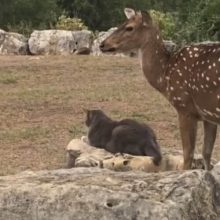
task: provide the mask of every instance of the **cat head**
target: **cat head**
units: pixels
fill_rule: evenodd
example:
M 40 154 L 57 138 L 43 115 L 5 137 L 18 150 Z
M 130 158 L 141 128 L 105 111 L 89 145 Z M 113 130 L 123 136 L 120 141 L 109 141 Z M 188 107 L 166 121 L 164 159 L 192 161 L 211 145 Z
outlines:
M 86 119 L 85 123 L 87 127 L 91 126 L 92 124 L 101 118 L 103 118 L 103 115 L 105 118 L 105 115 L 103 111 L 99 110 L 85 110 L 86 114 Z

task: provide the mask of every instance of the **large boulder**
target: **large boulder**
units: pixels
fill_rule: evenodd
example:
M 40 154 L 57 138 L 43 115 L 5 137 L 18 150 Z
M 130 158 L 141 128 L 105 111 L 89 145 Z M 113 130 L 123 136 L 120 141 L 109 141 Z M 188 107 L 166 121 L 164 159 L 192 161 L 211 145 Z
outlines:
M 90 49 L 92 44 L 93 36 L 92 32 L 84 30 L 82 31 L 77 31 L 55 30 L 45 30 L 39 31 L 35 30 L 31 35 L 30 39 L 29 40 L 29 44 L 30 52 L 34 55 L 50 55 L 48 54 L 57 55 L 62 55 L 71 54 L 75 52 L 81 48 L 86 48 Z
M 0 54 L 3 55 L 27 55 L 28 53 L 28 39 L 22 35 L 17 33 L 10 32 L 6 32 L 6 31 L 0 29 Z
M 31 172 L 26 172 L 13 176 L 0 177 L 0 220 L 58 220 L 62 219 L 67 220 L 95 220 L 93 219 L 105 220 L 109 219 L 114 220 L 146 220 L 220 220 L 220 191 L 219 172 L 213 172 L 215 170 L 219 171 L 219 166 L 212 172 L 201 170 L 157 173 L 131 172 L 118 172 L 97 168 L 77 168 L 62 170 Z

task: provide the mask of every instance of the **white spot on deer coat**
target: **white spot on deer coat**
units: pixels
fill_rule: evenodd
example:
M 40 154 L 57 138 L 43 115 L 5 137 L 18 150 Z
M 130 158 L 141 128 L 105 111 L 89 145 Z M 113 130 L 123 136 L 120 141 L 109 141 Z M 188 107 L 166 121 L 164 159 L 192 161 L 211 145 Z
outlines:
M 182 104 L 179 105 L 182 107 L 186 107 L 186 105 L 182 103 Z
M 220 112 L 220 108 L 217 107 L 216 110 L 218 112 Z

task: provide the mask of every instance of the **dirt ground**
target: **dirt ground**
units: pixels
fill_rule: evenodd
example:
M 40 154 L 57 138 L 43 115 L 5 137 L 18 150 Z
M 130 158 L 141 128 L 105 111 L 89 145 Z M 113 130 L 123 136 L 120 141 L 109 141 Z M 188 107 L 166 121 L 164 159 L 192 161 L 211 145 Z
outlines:
M 79 56 L 55 56 L 41 57 L 19 56 L 0 56 L 0 114 L 0 175 L 12 174 L 26 170 L 55 169 L 65 167 L 65 147 L 72 138 L 76 137 L 80 137 L 86 133 L 84 108 L 91 109 L 99 108 L 103 110 L 108 114 L 115 119 L 131 118 L 148 123 L 155 131 L 162 149 L 168 148 L 181 150 L 181 146 L 176 113 L 167 100 L 150 86 L 140 70 L 139 61 L 134 58 Z M 197 148 L 196 152 L 200 152 L 202 144 L 202 128 L 200 124 L 198 135 Z M 220 147 L 216 146 L 214 154 L 215 158 L 220 159 Z M 218 137 L 216 145 L 220 145 L 220 140 Z

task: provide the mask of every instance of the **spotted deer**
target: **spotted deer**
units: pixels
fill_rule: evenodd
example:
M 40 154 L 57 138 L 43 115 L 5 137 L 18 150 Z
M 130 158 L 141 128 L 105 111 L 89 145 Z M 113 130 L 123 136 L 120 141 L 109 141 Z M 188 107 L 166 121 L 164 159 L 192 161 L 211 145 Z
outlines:
M 125 13 L 128 19 L 114 32 L 99 45 L 102 52 L 123 52 L 138 49 L 142 69 L 146 78 L 151 85 L 166 97 L 175 108 L 178 114 L 180 131 L 183 149 L 184 165 L 184 169 L 190 169 L 194 155 L 197 129 L 197 124 L 199 120 L 203 120 L 204 130 L 204 143 L 202 152 L 204 160 L 205 169 L 210 170 L 211 166 L 210 162 L 214 144 L 216 138 L 217 126 L 220 122 L 220 43 L 206 44 L 196 44 L 184 47 L 179 51 L 174 54 L 169 53 L 165 47 L 159 30 L 152 20 L 151 16 L 146 12 L 135 11 L 132 9 L 125 8 Z

